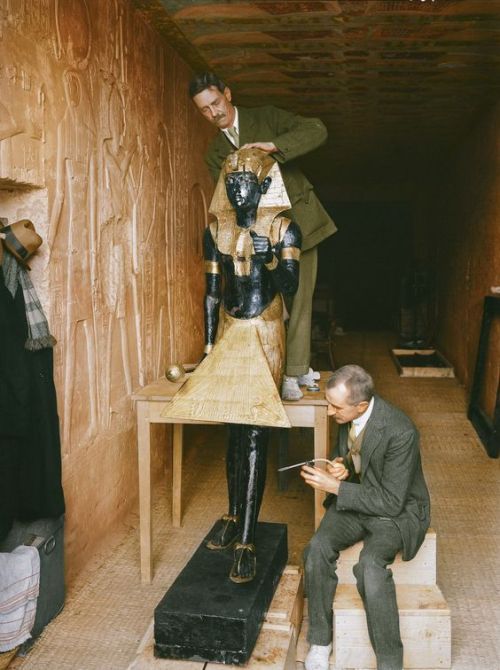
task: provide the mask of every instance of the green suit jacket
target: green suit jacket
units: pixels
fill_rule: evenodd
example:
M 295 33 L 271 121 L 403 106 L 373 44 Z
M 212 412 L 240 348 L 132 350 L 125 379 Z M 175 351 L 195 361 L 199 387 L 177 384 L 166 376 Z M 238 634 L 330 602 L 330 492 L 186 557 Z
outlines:
M 408 561 L 415 556 L 424 538 L 430 523 L 430 500 L 422 469 L 419 445 L 419 434 L 413 423 L 402 411 L 386 402 L 376 395 L 372 413 L 367 422 L 361 448 L 361 483 L 354 483 L 347 480 L 341 483 L 336 503 L 337 510 L 355 512 L 371 516 L 377 516 L 391 519 L 400 531 L 403 543 L 402 558 Z M 345 457 L 348 451 L 347 438 L 349 425 L 341 425 L 339 429 L 338 442 L 335 455 Z
M 302 250 L 310 249 L 336 231 L 336 226 L 314 193 L 312 185 L 302 172 L 294 160 L 318 147 L 326 141 L 327 133 L 325 126 L 319 119 L 302 117 L 272 106 L 253 108 L 238 107 L 240 146 L 252 142 L 273 142 L 279 151 L 273 155 L 279 163 L 286 189 L 293 208 L 282 214 L 300 225 L 302 236 Z M 213 178 L 217 180 L 223 163 L 228 154 L 235 150 L 224 133 L 219 132 L 208 149 L 205 159 Z

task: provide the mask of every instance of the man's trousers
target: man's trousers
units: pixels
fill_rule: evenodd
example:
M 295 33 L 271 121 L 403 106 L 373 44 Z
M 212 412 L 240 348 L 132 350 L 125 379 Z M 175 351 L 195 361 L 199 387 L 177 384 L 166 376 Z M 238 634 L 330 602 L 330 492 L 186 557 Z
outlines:
M 336 510 L 333 503 L 327 510 L 318 529 L 305 550 L 305 586 L 308 599 L 309 623 L 308 639 L 310 644 L 327 645 L 332 641 L 333 601 L 338 581 L 336 570 L 339 552 L 363 539 L 364 543 L 358 562 L 353 568 L 358 590 L 364 604 L 371 643 L 377 659 L 377 670 L 403 670 L 403 648 L 400 635 L 398 610 L 392 572 L 387 566 L 392 563 L 396 555 L 402 549 L 402 540 L 398 527 L 389 519 Z
M 317 246 L 301 253 L 300 260 L 299 285 L 291 305 L 286 301 L 290 316 L 287 328 L 285 375 L 296 376 L 307 374 L 310 365 L 312 305 L 317 273 Z

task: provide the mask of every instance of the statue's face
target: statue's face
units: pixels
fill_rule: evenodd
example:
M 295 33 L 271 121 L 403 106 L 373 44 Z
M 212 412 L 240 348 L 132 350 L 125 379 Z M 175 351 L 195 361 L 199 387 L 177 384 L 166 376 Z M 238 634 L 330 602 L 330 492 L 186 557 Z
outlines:
M 234 172 L 227 175 L 225 180 L 228 199 L 235 209 L 246 211 L 257 207 L 262 193 L 262 191 L 256 176 L 253 172 L 246 171 L 242 172 Z

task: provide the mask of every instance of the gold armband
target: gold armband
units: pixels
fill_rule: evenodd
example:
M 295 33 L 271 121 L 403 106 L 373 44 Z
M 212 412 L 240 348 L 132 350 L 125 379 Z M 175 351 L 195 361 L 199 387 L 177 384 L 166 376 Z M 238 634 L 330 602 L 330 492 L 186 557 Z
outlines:
M 284 260 L 292 260 L 299 261 L 300 257 L 300 249 L 297 247 L 287 247 L 281 250 L 281 258 Z
M 205 266 L 205 273 L 216 274 L 220 274 L 220 267 L 218 262 L 214 261 L 210 261 L 206 260 L 204 264 Z
M 273 259 L 268 263 L 265 263 L 265 267 L 270 271 L 274 270 L 278 265 L 278 261 L 276 257 L 276 256 L 273 255 Z
M 209 354 L 212 350 L 214 345 L 212 344 L 206 344 L 204 348 L 204 352 L 205 354 Z

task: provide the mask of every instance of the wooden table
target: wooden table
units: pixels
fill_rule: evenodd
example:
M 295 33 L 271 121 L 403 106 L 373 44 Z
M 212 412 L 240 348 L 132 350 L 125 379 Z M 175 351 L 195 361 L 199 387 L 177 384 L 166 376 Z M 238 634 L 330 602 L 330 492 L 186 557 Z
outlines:
M 150 583 L 153 575 L 152 556 L 151 475 L 151 458 L 150 427 L 151 423 L 164 423 L 173 424 L 173 466 L 172 489 L 172 525 L 178 528 L 181 524 L 181 515 L 183 430 L 184 423 L 214 425 L 204 421 L 184 421 L 180 424 L 174 419 L 161 417 L 162 411 L 183 383 L 173 383 L 163 378 L 148 385 L 132 394 L 132 399 L 136 401 L 138 448 L 139 498 L 141 579 L 143 583 Z M 314 458 L 327 458 L 330 452 L 327 404 L 324 395 L 324 387 L 330 373 L 322 371 L 320 382 L 320 392 L 305 392 L 303 399 L 296 401 L 282 401 L 292 427 L 309 427 L 314 429 Z M 315 526 L 319 524 L 324 511 L 322 505 L 324 494 L 315 490 Z

